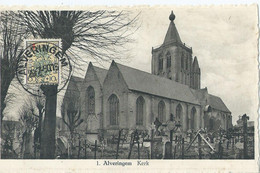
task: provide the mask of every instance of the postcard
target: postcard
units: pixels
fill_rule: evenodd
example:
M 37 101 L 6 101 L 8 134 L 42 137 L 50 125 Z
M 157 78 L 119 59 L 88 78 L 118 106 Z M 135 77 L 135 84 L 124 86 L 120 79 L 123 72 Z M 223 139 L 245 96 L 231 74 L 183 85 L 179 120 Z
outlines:
M 0 21 L 1 67 L 1 156 L 0 165 L 2 171 L 23 172 L 149 172 L 258 172 L 258 85 L 258 5 L 184 6 L 164 5 L 166 6 L 117 6 L 107 7 L 103 6 L 59 8 L 58 7 L 1 9 Z

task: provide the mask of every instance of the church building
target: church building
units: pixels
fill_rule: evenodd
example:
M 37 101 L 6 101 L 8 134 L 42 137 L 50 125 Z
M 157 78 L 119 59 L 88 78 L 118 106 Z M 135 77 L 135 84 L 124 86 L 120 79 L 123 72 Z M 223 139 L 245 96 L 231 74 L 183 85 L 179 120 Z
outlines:
M 180 124 L 180 128 L 183 133 L 191 130 L 195 131 L 201 128 L 205 128 L 209 131 L 214 131 L 221 128 L 226 130 L 232 126 L 232 118 L 231 113 L 220 97 L 209 94 L 207 88 L 201 88 L 201 73 L 198 58 L 193 56 L 192 48 L 189 47 L 182 42 L 174 22 L 175 16 L 172 11 L 169 17 L 170 23 L 163 42 L 161 46 L 152 49 L 151 74 L 113 61 L 108 70 L 94 66 L 90 61 L 84 78 L 72 76 L 69 82 L 67 90 L 63 101 L 65 109 L 69 109 L 72 105 L 77 105 L 75 109 L 81 110 L 80 111 L 83 122 L 78 129 L 91 133 L 97 133 L 101 131 L 108 134 L 116 132 L 120 129 L 139 130 L 146 130 L 151 129 L 156 118 L 163 124 L 167 124 L 173 118 L 175 122 Z

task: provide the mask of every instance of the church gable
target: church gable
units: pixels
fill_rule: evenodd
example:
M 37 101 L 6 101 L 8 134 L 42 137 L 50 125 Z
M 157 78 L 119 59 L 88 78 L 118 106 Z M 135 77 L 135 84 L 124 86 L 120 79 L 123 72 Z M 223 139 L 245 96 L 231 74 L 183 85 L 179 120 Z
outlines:
M 128 88 L 127 84 L 119 68 L 118 69 L 118 64 L 113 61 L 112 61 L 111 65 L 108 71 L 106 78 L 104 80 L 104 88 L 109 88 L 113 90 L 118 91 L 127 90 Z
M 104 115 L 103 122 L 103 126 L 106 130 L 106 128 L 113 129 L 124 128 L 128 126 L 127 118 L 128 112 L 128 91 L 129 91 L 123 76 L 117 65 L 113 60 L 109 69 L 103 85 L 103 111 Z
M 98 83 L 100 87 L 103 85 L 104 79 L 107 73 L 107 71 L 108 70 L 97 67 L 93 66 L 94 65 L 90 62 L 85 76 L 84 83 L 85 83 L 84 85 L 86 88 L 86 84 L 87 85 L 94 82 L 94 83 Z
M 82 103 L 81 103 L 83 106 L 82 110 L 84 114 L 84 125 L 86 126 L 85 130 L 88 132 L 97 132 L 99 128 L 103 127 L 102 126 L 102 118 L 103 114 L 102 109 L 102 102 L 103 102 L 102 98 L 103 94 L 102 90 L 104 76 L 107 74 L 107 70 L 102 68 L 96 67 L 90 62 L 85 76 L 84 82 L 84 86 L 82 89 L 81 93 Z

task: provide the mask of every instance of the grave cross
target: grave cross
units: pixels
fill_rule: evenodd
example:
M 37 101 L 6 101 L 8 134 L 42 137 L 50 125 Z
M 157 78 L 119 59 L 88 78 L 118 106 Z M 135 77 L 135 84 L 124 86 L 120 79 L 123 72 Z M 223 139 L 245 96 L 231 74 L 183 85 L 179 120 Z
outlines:
M 80 152 L 83 147 L 84 149 L 85 160 L 87 158 L 86 155 L 87 155 L 86 150 L 88 148 L 94 147 L 94 159 L 96 159 L 97 149 L 97 148 L 101 146 L 97 145 L 97 140 L 95 140 L 95 144 L 93 145 L 87 143 L 87 140 L 84 140 L 84 145 L 83 143 L 81 147 L 81 141 L 79 140 L 78 146 L 75 147 L 78 148 L 78 159 L 80 156 Z
M 160 142 L 163 140 L 160 138 L 154 138 L 154 129 L 152 129 L 151 132 L 151 138 L 149 139 L 145 139 L 142 141 L 146 142 L 150 142 L 150 146 L 151 154 L 150 153 L 151 159 L 155 158 L 154 155 L 153 151 L 154 149 L 154 143 L 156 142 Z
M 118 140 L 117 142 L 117 146 L 116 159 L 118 159 L 118 155 L 120 142 L 121 138 L 121 134 L 123 130 L 124 129 L 119 130 L 118 138 L 114 138 Z
M 96 159 L 97 149 L 98 145 L 97 144 L 97 140 L 95 140 L 95 144 L 90 146 L 94 146 L 95 147 L 94 150 L 94 159 Z
M 157 117 L 156 120 L 155 119 L 154 123 L 156 130 L 156 135 L 159 135 L 160 133 L 158 129 L 159 129 L 159 128 L 162 124 Z
M 135 143 L 139 144 L 138 145 L 138 159 L 140 159 L 140 148 L 139 139 L 139 135 L 137 129 L 132 133 L 130 144 L 130 149 L 128 157 L 129 160 L 131 156 L 132 149 Z

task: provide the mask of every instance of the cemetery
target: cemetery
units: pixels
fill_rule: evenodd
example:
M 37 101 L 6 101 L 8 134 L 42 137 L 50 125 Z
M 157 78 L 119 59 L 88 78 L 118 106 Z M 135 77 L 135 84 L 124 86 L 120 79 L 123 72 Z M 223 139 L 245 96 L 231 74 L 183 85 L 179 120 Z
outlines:
M 201 129 L 197 131 L 191 131 L 184 133 L 180 131 L 180 125 L 176 124 L 174 128 L 171 128 L 171 124 L 163 125 L 156 120 L 154 123 L 155 125 L 155 129 L 147 130 L 143 131 L 139 130 L 130 131 L 126 129 L 120 129 L 117 134 L 113 135 L 109 138 L 105 139 L 100 138 L 91 143 L 88 139 L 78 139 L 71 155 L 69 159 L 254 159 L 254 131 L 253 127 L 247 127 L 247 117 L 245 114 L 242 118 L 243 122 L 243 127 L 235 127 L 231 128 L 226 131 L 220 128 L 218 131 L 208 133 L 206 129 Z M 58 158 L 66 159 L 68 158 L 67 151 L 69 150 L 67 147 L 63 154 L 61 153 L 56 153 L 64 156 Z

